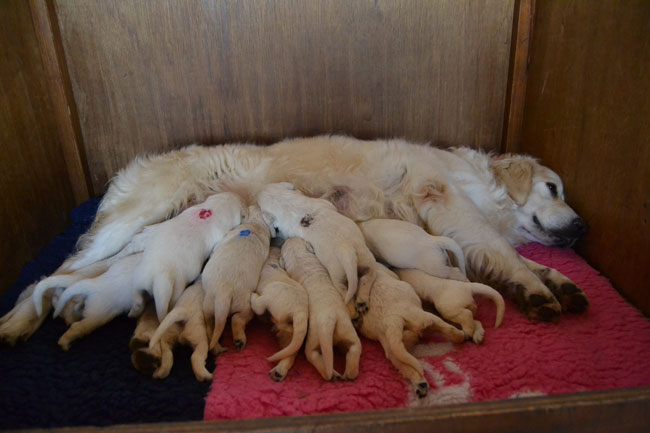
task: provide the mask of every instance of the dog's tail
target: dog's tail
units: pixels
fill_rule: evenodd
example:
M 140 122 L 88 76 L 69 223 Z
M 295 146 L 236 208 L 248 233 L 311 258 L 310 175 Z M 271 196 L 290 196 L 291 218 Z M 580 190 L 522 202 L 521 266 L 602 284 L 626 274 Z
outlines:
M 174 291 L 174 283 L 175 279 L 171 272 L 162 272 L 155 275 L 153 279 L 152 292 L 157 315 L 159 322 L 162 322 L 169 311 L 170 305 Z
M 87 296 L 91 286 L 87 282 L 87 280 L 83 280 L 76 283 L 64 290 L 58 301 L 56 308 L 53 314 L 54 318 L 58 317 L 61 313 L 70 299 L 75 296 L 82 295 Z
M 233 289 L 228 286 L 219 285 L 217 294 L 214 297 L 214 329 L 209 346 L 210 350 L 211 350 L 218 346 L 220 338 L 222 334 L 227 320 L 230 313 L 233 296 Z M 205 299 L 209 299 L 207 295 Z
M 358 280 L 357 257 L 356 252 L 353 248 L 347 247 L 337 248 L 337 259 L 344 270 L 346 275 L 348 286 L 344 299 L 344 303 L 347 304 L 356 294 L 358 286 Z M 334 282 L 335 285 L 338 282 Z
M 54 275 L 41 280 L 36 286 L 33 292 L 32 297 L 35 309 L 39 317 L 41 317 L 43 313 L 43 297 L 52 289 L 59 290 L 65 288 L 77 280 L 69 274 L 65 275 Z
M 175 308 L 166 315 L 164 319 L 159 325 L 150 340 L 149 345 L 149 349 L 153 350 L 168 329 L 176 323 L 187 319 L 185 310 L 181 308 Z
M 453 255 L 456 262 L 457 266 L 460 270 L 465 277 L 466 275 L 466 265 L 464 253 L 458 243 L 452 239 L 444 236 L 440 236 L 439 238 L 442 248 Z
M 307 333 L 308 327 L 308 314 L 305 312 L 300 312 L 293 315 L 293 331 L 292 338 L 289 344 L 284 348 L 266 359 L 271 362 L 275 362 L 293 355 L 297 353 L 300 349 Z
M 502 321 L 505 309 L 505 305 L 504 300 L 500 293 L 494 289 L 486 285 L 479 283 L 471 283 L 471 290 L 474 295 L 481 295 L 493 301 L 496 307 L 496 318 L 494 327 L 496 328 L 499 327 Z

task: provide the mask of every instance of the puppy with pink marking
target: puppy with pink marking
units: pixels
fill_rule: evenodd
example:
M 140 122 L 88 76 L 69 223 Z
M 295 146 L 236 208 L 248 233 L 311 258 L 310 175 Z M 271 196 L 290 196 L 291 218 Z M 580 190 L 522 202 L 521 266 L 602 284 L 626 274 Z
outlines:
M 258 202 L 268 223 L 274 225 L 285 238 L 300 237 L 311 244 L 317 257 L 327 270 L 332 282 L 340 289 L 344 289 L 347 279 L 347 290 L 344 301 L 346 305 L 357 293 L 359 274 L 366 275 L 370 280 L 374 279 L 375 258 L 366 245 L 362 233 L 353 221 L 339 213 L 331 203 L 323 199 L 311 198 L 294 189 L 292 184 L 286 182 L 267 185 L 258 195 Z M 357 308 L 360 313 L 367 312 L 369 293 L 364 291 L 357 295 Z
M 230 192 L 222 192 L 211 196 L 202 203 L 188 208 L 174 218 L 145 229 L 143 243 L 143 253 L 142 260 L 136 271 L 138 285 L 153 296 L 158 319 L 162 322 L 170 308 L 178 299 L 187 285 L 199 276 L 203 266 L 216 244 L 220 242 L 228 231 L 240 224 L 246 212 L 243 201 L 237 194 Z

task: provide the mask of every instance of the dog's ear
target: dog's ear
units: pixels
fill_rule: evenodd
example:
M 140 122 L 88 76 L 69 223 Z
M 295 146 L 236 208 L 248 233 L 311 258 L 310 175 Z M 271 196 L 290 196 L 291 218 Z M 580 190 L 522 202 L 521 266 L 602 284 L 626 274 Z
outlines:
M 292 183 L 288 182 L 280 182 L 279 184 L 290 190 L 295 190 L 295 186 Z
M 525 205 L 532 188 L 533 166 L 529 161 L 518 159 L 511 159 L 507 158 L 492 160 L 490 164 L 497 182 L 504 185 L 509 195 L 517 205 Z
M 277 232 L 274 223 L 275 225 L 275 219 L 272 214 L 264 211 L 262 213 L 262 217 L 266 225 L 270 232 L 272 238 L 274 238 L 277 236 Z

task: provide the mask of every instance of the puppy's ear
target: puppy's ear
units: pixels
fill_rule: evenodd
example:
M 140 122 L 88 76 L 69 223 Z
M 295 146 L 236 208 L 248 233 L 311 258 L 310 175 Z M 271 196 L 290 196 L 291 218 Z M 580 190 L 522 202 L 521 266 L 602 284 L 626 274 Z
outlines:
M 275 225 L 275 219 L 272 214 L 264 211 L 262 213 L 262 217 L 266 225 L 270 232 L 272 238 L 274 238 L 277 236 L 277 232 L 274 223 Z
M 497 182 L 504 185 L 509 195 L 517 205 L 525 205 L 532 188 L 533 167 L 530 161 L 508 158 L 492 160 L 490 164 Z
M 292 183 L 288 182 L 280 182 L 280 186 L 281 185 L 290 190 L 295 190 L 295 186 Z

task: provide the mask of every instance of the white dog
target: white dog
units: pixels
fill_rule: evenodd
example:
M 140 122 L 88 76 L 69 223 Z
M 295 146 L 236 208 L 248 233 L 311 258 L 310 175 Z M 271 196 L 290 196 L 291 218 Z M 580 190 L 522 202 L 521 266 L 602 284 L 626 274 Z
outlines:
M 237 349 L 242 349 L 246 343 L 245 327 L 253 317 L 251 306 L 251 295 L 257 287 L 261 271 L 269 252 L 271 233 L 269 228 L 264 221 L 258 205 L 248 207 L 248 217 L 247 221 L 231 230 L 213 252 L 202 273 L 202 283 L 206 293 L 203 306 L 203 311 L 207 321 L 214 317 L 214 327 L 209 348 L 216 353 L 226 350 L 220 346 L 219 341 L 229 315 L 232 315 L 231 324 L 234 344 Z
M 416 358 L 408 352 L 407 348 L 415 344 L 420 335 L 426 331 L 435 331 L 451 341 L 458 343 L 466 340 L 463 332 L 448 324 L 438 317 L 423 310 L 418 296 L 409 284 L 399 280 L 398 276 L 379 263 L 377 263 L 377 276 L 370 294 L 371 307 L 366 315 L 361 318 L 359 328 L 362 335 L 367 338 L 380 342 L 388 359 L 400 373 L 404 377 L 411 382 L 417 395 L 421 398 L 427 395 L 429 385 L 424 376 L 422 366 Z
M 361 214 L 347 213 L 355 220 L 390 217 L 425 225 L 430 233 L 452 237 L 463 249 L 470 279 L 487 283 L 511 297 L 528 317 L 552 321 L 561 311 L 580 312 L 587 309 L 588 301 L 581 289 L 560 273 L 522 259 L 513 247 L 532 240 L 545 245 L 570 246 L 586 231 L 586 225 L 564 201 L 563 185 L 558 175 L 532 158 L 513 155 L 496 156 L 465 148 L 447 150 L 395 140 L 364 141 L 342 136 L 322 136 L 310 138 L 286 140 L 271 146 L 231 145 L 209 147 L 193 146 L 151 157 L 137 159 L 115 177 L 102 201 L 96 219 L 88 233 L 80 240 L 79 251 L 64 262 L 57 273 L 96 262 L 117 253 L 145 225 L 162 221 L 186 207 L 191 200 L 203 198 L 211 192 L 224 190 L 224 181 L 250 186 L 252 197 L 263 184 L 287 181 L 313 196 L 327 196 L 340 178 L 347 185 L 351 179 L 361 179 L 373 188 L 362 187 L 358 191 L 372 191 L 378 205 L 363 205 Z M 42 323 L 33 306 L 30 286 L 17 302 L 15 308 L 0 320 L 0 339 L 10 343 L 29 337 Z
M 299 191 L 295 190 L 291 184 L 279 183 L 266 186 L 259 194 L 258 201 L 268 223 L 273 225 L 286 237 L 300 237 L 311 244 L 317 257 L 327 270 L 332 281 L 338 288 L 346 287 L 343 281 L 347 280 L 347 290 L 344 301 L 346 305 L 357 292 L 359 274 L 374 273 L 375 258 L 366 245 L 360 230 L 352 220 L 338 213 L 333 205 L 326 200 L 307 197 Z M 368 305 L 368 293 L 360 293 L 357 299 L 357 306 L 361 312 L 366 312 Z
M 496 291 L 490 287 L 479 283 L 473 283 L 439 278 L 417 269 L 396 269 L 395 271 L 400 279 L 410 284 L 421 299 L 433 303 L 436 309 L 444 319 L 454 323 L 460 325 L 467 338 L 471 338 L 477 345 L 482 342 L 485 331 L 480 321 L 474 320 L 477 310 L 473 295 L 481 295 L 493 301 L 496 307 L 495 329 L 501 324 L 505 309 L 503 297 Z
M 464 254 L 456 242 L 447 237 L 429 235 L 424 229 L 409 222 L 392 219 L 373 219 L 358 224 L 366 240 L 368 246 L 375 256 L 393 267 L 402 268 L 415 268 L 434 276 L 464 281 L 467 279 L 466 275 Z M 457 267 L 450 266 L 448 253 L 452 253 L 456 261 Z
M 227 192 L 212 195 L 204 202 L 189 208 L 170 220 L 152 227 L 144 235 L 142 260 L 137 270 L 139 285 L 153 296 L 159 321 L 163 320 L 170 307 L 180 296 L 187 285 L 198 277 L 205 262 L 214 247 L 228 231 L 240 223 L 245 212 L 241 198 L 233 193 Z
M 273 246 L 263 267 L 256 292 L 251 295 L 251 306 L 256 315 L 262 315 L 268 310 L 277 332 L 277 338 L 283 348 L 268 358 L 269 362 L 280 362 L 268 373 L 274 381 L 282 381 L 293 364 L 296 356 L 302 345 L 308 330 L 309 306 L 307 293 L 300 283 L 289 277 L 285 270 L 280 265 L 281 253 L 279 248 Z
M 349 316 L 348 310 L 343 302 L 340 292 L 333 284 L 325 268 L 318 259 L 310 245 L 301 238 L 294 237 L 285 241 L 282 247 L 282 260 L 289 275 L 301 283 L 307 292 L 309 304 L 309 328 L 305 348 L 305 353 L 308 360 L 317 370 L 325 380 L 331 380 L 335 378 L 341 378 L 345 380 L 352 380 L 358 376 L 361 351 L 361 344 Z M 342 376 L 334 370 L 333 359 L 333 345 L 339 345 L 346 349 L 345 371 Z

